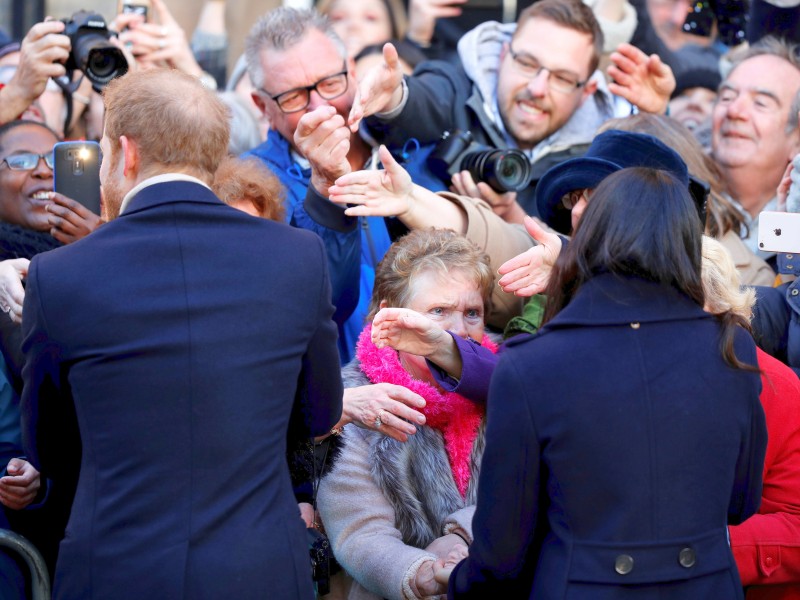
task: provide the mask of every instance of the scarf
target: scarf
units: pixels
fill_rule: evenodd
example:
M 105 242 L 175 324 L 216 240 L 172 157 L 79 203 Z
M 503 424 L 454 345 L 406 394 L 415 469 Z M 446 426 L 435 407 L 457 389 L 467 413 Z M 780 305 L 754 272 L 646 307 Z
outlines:
M 379 349 L 371 342 L 371 325 L 367 325 L 360 335 L 356 348 L 356 354 L 363 372 L 372 383 L 387 383 L 402 386 L 420 395 L 427 403 L 420 411 L 426 416 L 426 424 L 442 433 L 452 473 L 457 487 L 461 495 L 465 496 L 470 477 L 470 460 L 473 445 L 486 408 L 452 392 L 440 392 L 435 386 L 413 378 L 401 365 L 398 353 L 389 347 Z M 498 347 L 485 335 L 481 345 L 496 353 Z

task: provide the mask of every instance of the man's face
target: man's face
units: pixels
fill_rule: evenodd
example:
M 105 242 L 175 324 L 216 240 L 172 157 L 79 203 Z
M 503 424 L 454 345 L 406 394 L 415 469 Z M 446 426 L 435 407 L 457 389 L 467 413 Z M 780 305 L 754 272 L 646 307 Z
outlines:
M 588 84 L 565 91 L 556 90 L 548 80 L 553 72 L 568 74 L 576 81 L 585 82 L 591 74 L 589 69 L 593 48 L 591 36 L 558 25 L 550 21 L 534 18 L 525 22 L 501 57 L 497 88 L 498 107 L 505 126 L 520 148 L 531 148 L 563 126 L 580 106 L 596 89 L 596 84 Z M 531 75 L 519 61 L 544 67 L 537 75 Z M 518 58 L 517 62 L 511 55 L 511 48 Z
M 712 115 L 712 149 L 715 160 L 725 170 L 743 167 L 752 169 L 754 176 L 779 170 L 781 173 L 798 149 L 798 132 L 785 133 L 792 101 L 800 88 L 800 71 L 782 58 L 769 55 L 762 55 L 748 59 L 736 67 L 722 84 Z
M 102 160 L 100 168 L 100 173 L 102 197 L 102 217 L 107 221 L 115 219 L 119 214 L 123 198 L 132 187 L 127 184 L 123 175 L 123 162 L 120 148 L 113 152 L 105 131 L 100 143 L 102 155 Z
M 647 0 L 646 6 L 653 26 L 659 38 L 672 50 L 676 50 L 688 43 L 701 44 L 707 44 L 710 39 L 690 34 L 683 31 L 683 25 L 694 3 L 690 0 Z
M 272 97 L 296 88 L 312 85 L 347 68 L 348 89 L 342 95 L 330 100 L 325 100 L 315 91 L 310 91 L 309 104 L 305 109 L 290 113 L 284 113 L 278 106 L 275 100 L 260 92 L 254 93 L 253 99 L 269 120 L 271 128 L 276 130 L 293 145 L 294 132 L 301 117 L 320 106 L 329 105 L 335 107 L 337 111 L 346 121 L 352 106 L 356 89 L 352 60 L 345 61 L 337 47 L 331 40 L 318 30 L 311 30 L 300 42 L 290 49 L 280 52 L 265 50 L 261 52 L 261 64 L 264 74 L 264 91 Z
M 53 171 L 42 158 L 37 158 L 35 166 L 27 170 L 12 170 L 5 161 L 0 166 L 0 220 L 12 224 L 39 231 L 46 231 L 50 229 L 46 207 L 51 201 L 47 194 L 53 190 Z M 45 128 L 37 125 L 21 125 L 8 132 L 3 138 L 0 159 L 7 159 L 19 154 L 51 154 L 57 138 Z

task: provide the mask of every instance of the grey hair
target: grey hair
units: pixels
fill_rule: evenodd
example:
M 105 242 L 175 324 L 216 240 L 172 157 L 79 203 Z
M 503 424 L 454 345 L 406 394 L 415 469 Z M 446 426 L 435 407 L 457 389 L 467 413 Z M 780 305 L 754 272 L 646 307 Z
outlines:
M 309 31 L 318 30 L 330 39 L 337 47 L 343 59 L 347 57 L 346 45 L 334 31 L 328 18 L 313 9 L 297 9 L 286 7 L 279 7 L 263 15 L 251 29 L 245 41 L 245 54 L 247 65 L 247 70 L 254 88 L 258 89 L 263 87 L 265 78 L 261 64 L 260 55 L 263 50 L 283 51 L 295 46 Z
M 746 60 L 758 56 L 769 55 L 784 59 L 800 72 L 800 44 L 770 35 L 763 38 L 751 46 L 740 52 L 733 52 L 731 58 L 731 66 L 729 73 Z M 798 112 L 800 108 L 800 89 L 791 103 L 786 129 L 787 134 L 793 133 L 798 127 Z

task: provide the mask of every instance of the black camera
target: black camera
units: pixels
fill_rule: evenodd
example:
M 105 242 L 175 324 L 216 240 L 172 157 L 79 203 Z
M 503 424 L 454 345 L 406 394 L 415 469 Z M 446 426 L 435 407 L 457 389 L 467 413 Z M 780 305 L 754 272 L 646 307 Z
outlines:
M 113 35 L 109 30 L 103 17 L 99 14 L 85 11 L 78 11 L 69 18 L 62 20 L 65 24 L 64 34 L 70 38 L 71 51 L 65 65 L 68 72 L 72 72 L 77 69 L 83 72 L 89 78 L 96 92 L 101 92 L 103 87 L 113 79 L 124 74 L 128 71 L 128 64 L 121 50 L 108 41 Z
M 483 181 L 499 193 L 522 190 L 529 185 L 531 173 L 530 161 L 522 151 L 515 149 L 495 149 L 477 143 L 469 131 L 456 130 L 452 133 L 446 131 L 441 140 L 428 158 L 428 164 L 433 172 L 447 182 L 454 174 L 464 170 L 469 171 L 473 179 L 477 182 Z
M 330 589 L 331 561 L 332 551 L 329 540 L 324 534 L 313 528 L 308 528 L 307 531 L 309 539 L 309 548 L 312 576 L 318 595 L 324 595 L 329 593 Z

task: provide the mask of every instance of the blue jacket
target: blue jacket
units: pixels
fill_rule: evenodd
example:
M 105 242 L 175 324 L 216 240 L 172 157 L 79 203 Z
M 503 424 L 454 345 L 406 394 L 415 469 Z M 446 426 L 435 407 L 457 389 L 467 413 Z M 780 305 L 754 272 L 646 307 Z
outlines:
M 757 343 L 765 351 L 788 365 L 800 376 L 800 279 L 774 288 L 762 286 L 756 286 L 757 299 L 752 322 L 753 333 Z M 786 255 L 792 257 L 796 264 L 795 255 Z
M 356 341 L 364 325 L 374 281 L 375 266 L 382 258 L 391 243 L 383 217 L 353 218 L 344 215 L 344 209 L 333 204 L 310 188 L 311 169 L 304 169 L 292 159 L 290 144 L 276 130 L 270 130 L 266 141 L 245 155 L 258 157 L 274 172 L 286 189 L 286 209 L 287 221 L 293 226 L 312 231 L 322 239 L 327 253 L 333 293 L 333 302 L 336 309 L 334 319 L 339 327 L 339 346 L 341 363 L 346 364 L 352 359 Z
M 481 469 L 470 556 L 453 570 L 449 590 L 450 598 L 631 599 L 742 598 L 741 582 L 728 541 L 726 524 L 739 523 L 758 510 L 767 437 L 764 414 L 759 401 L 761 386 L 758 374 L 732 368 L 721 359 L 718 322 L 683 294 L 652 282 L 598 274 L 579 289 L 574 299 L 536 335 L 509 339 L 492 379 L 487 408 L 486 448 Z M 735 347 L 739 360 L 757 365 L 754 342 L 743 329 L 736 334 Z

